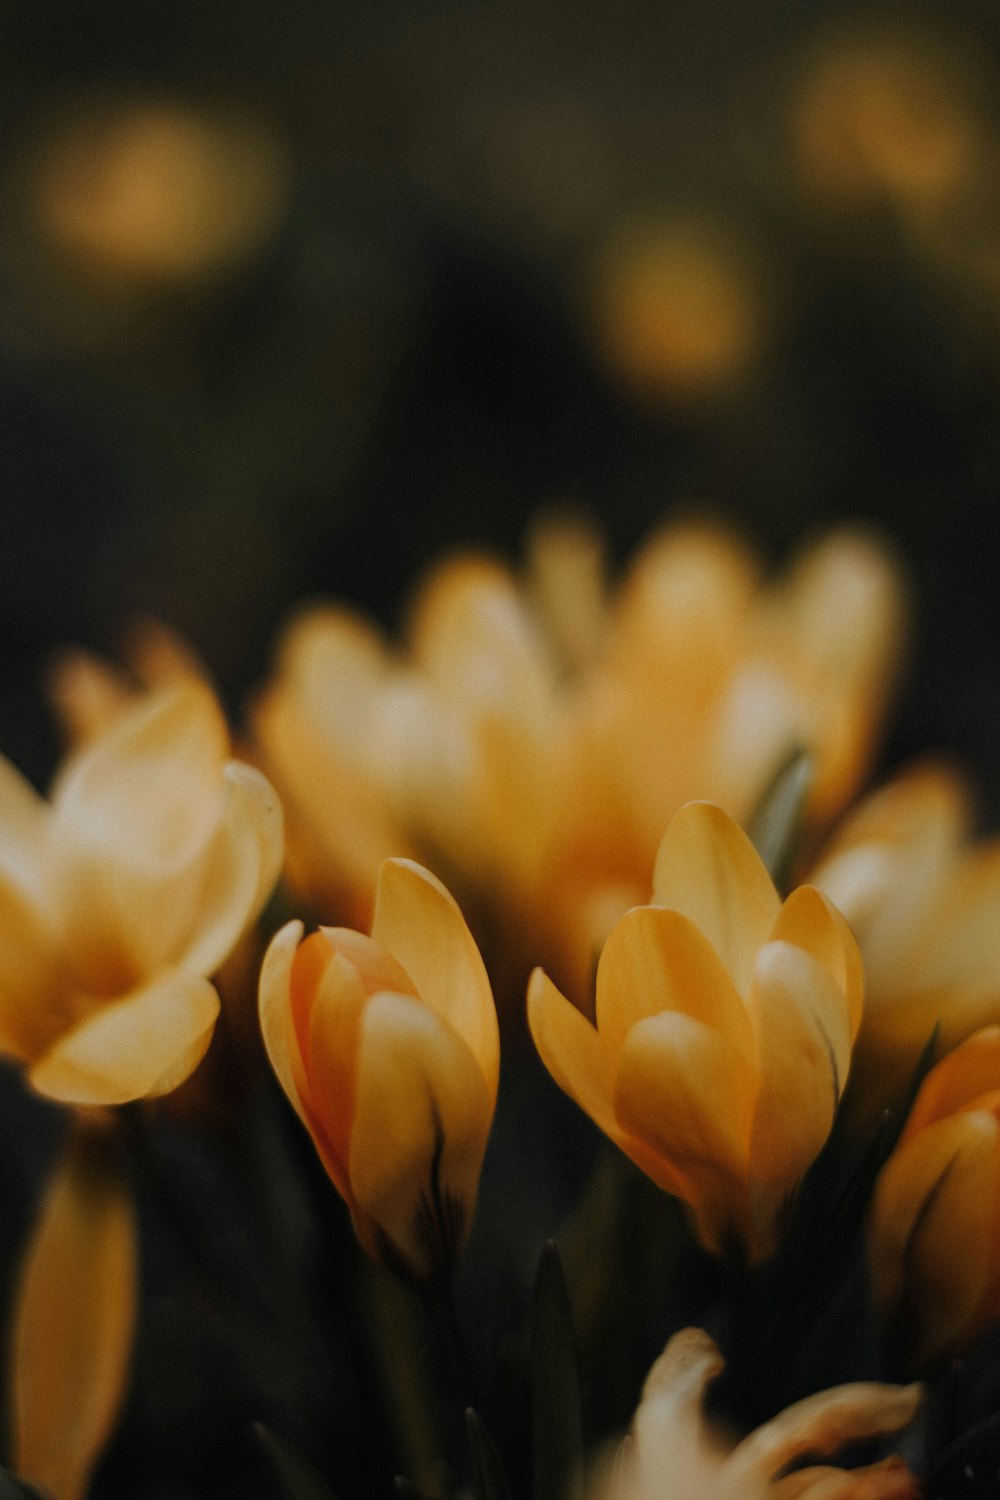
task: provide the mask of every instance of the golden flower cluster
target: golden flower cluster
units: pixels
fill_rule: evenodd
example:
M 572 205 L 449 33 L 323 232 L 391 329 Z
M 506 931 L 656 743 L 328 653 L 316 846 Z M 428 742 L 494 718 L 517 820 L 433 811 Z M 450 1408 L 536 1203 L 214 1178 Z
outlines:
M 887 1332 L 915 1368 L 931 1367 L 1000 1316 L 1000 858 L 993 843 L 969 845 L 965 790 L 952 770 L 931 764 L 906 770 L 835 823 L 869 768 L 904 629 L 903 590 L 886 551 L 866 537 L 842 531 L 813 546 L 783 577 L 766 581 L 742 542 L 708 525 L 673 526 L 654 538 L 612 590 L 593 534 L 563 522 L 538 530 L 525 578 L 478 557 L 446 561 L 418 596 L 404 648 L 393 648 L 365 621 L 335 607 L 312 609 L 287 630 L 274 678 L 252 705 L 253 755 L 281 790 L 289 812 L 288 890 L 338 927 L 290 921 L 273 935 L 259 975 L 259 1014 L 267 1057 L 370 1253 L 418 1284 L 447 1281 L 468 1239 L 500 1083 L 501 1017 L 508 1021 L 526 980 L 529 1032 L 552 1078 L 654 1183 L 683 1202 L 698 1241 L 712 1256 L 757 1267 L 778 1251 L 804 1179 L 838 1124 L 861 1130 L 902 1092 L 935 1025 L 942 1050 L 875 1185 L 868 1232 L 872 1290 Z M 283 868 L 282 809 L 265 772 L 232 756 L 228 726 L 197 662 L 164 632 L 141 634 L 130 678 L 80 654 L 63 660 L 50 685 L 73 744 L 47 802 L 0 763 L 0 1045 L 37 1091 L 78 1111 L 73 1144 L 56 1172 L 25 1262 L 13 1346 L 17 1461 L 62 1500 L 82 1494 L 123 1390 L 136 1288 L 135 1228 L 124 1183 L 96 1148 L 94 1110 L 169 1093 L 191 1074 L 208 1048 L 221 1004 L 213 980 L 260 913 Z M 905 1425 L 915 1411 L 915 1392 L 854 1386 L 813 1398 L 736 1445 L 709 1434 L 700 1411 L 706 1384 L 722 1366 L 708 1335 L 691 1330 L 675 1337 L 653 1372 L 610 1495 L 640 1497 L 656 1489 L 657 1449 L 690 1456 L 690 1494 L 910 1497 L 913 1476 L 894 1460 L 856 1471 L 786 1468 L 804 1455 Z M 781 888 L 745 829 L 795 751 L 808 754 L 814 779 L 782 816 L 797 839 L 796 882 Z M 62 1381 L 47 1384 L 53 1288 L 93 1265 L 111 1311 L 99 1328 L 63 1337 Z M 94 1346 L 93 1401 L 67 1454 L 53 1444 Z

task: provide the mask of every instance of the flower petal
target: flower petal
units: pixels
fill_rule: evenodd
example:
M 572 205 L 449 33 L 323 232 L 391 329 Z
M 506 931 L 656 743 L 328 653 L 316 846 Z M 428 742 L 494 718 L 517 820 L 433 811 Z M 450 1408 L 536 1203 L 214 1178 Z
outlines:
M 529 1027 L 536 1047 L 548 1071 L 558 1086 L 574 1100 L 606 1134 L 615 1139 L 619 1133 L 612 1102 L 613 1079 L 606 1050 L 595 1027 L 561 993 L 541 968 L 535 968 L 529 981 L 527 1003 Z
M 997 1121 L 992 1113 L 974 1110 L 935 1122 L 898 1147 L 880 1175 L 873 1200 L 869 1249 L 873 1296 L 885 1315 L 905 1317 L 915 1328 L 913 1359 L 918 1365 L 959 1344 L 978 1328 L 975 1315 L 988 1289 L 995 1254 L 993 1242 L 1000 1172 Z
M 19 886 L 0 870 L 0 1053 L 22 1060 L 34 1058 L 74 1021 L 75 1008 L 72 991 L 42 914 Z
M 751 1150 L 751 1179 L 762 1200 L 762 1237 L 766 1241 L 777 1216 L 828 1137 L 847 1076 L 851 1053 L 849 1013 L 844 993 L 831 974 L 814 957 L 789 943 L 772 941 L 761 950 L 755 968 L 750 1010 L 757 1033 L 760 1083 Z
M 269 1060 L 284 1092 L 303 1123 L 307 1123 L 303 1094 L 306 1083 L 304 1067 L 293 1021 L 291 997 L 291 978 L 294 959 L 303 935 L 303 924 L 299 921 L 290 921 L 273 937 L 264 956 L 259 981 L 259 1012 L 262 1035 Z
M 812 955 L 835 979 L 844 993 L 850 1022 L 850 1037 L 853 1042 L 860 1027 L 863 1009 L 864 974 L 861 956 L 855 939 L 847 923 L 835 905 L 813 886 L 800 886 L 794 890 L 783 904 L 771 936 L 775 940 L 788 942 Z
M 754 959 L 758 949 L 767 941 L 780 909 L 780 902 L 769 876 L 747 835 L 720 809 L 709 803 L 689 803 L 676 814 L 663 837 L 654 868 L 653 903 L 684 913 L 702 930 L 725 964 L 740 995 L 748 995 Z
M 173 964 L 207 976 L 214 975 L 267 900 L 280 874 L 283 854 L 283 821 L 281 804 L 272 786 L 257 769 L 234 760 L 224 768 L 226 793 L 219 828 L 197 871 L 197 882 L 203 894 L 189 943 L 168 956 Z
M 921 1086 L 909 1116 L 901 1139 L 907 1140 L 929 1124 L 967 1108 L 980 1098 L 1000 1092 L 1000 1026 L 994 1025 L 979 1030 L 943 1058 L 928 1073 Z
M 77 1135 L 45 1190 L 40 1216 L 32 1234 L 16 1303 L 12 1346 L 13 1464 L 18 1474 L 62 1500 L 83 1500 L 93 1469 L 114 1426 L 125 1391 L 132 1342 L 137 1295 L 137 1230 L 131 1197 L 121 1177 L 98 1144 Z
M 376 1223 L 392 1254 L 402 1257 L 417 1275 L 427 1276 L 452 1264 L 463 1244 L 471 1223 L 480 1169 L 492 1121 L 493 1100 L 468 1045 L 438 1014 L 411 997 L 385 993 L 372 998 L 364 1009 L 357 1069 L 357 1100 L 350 1148 L 350 1180 L 358 1205 Z
M 747 1168 L 757 1078 L 744 1056 L 730 1040 L 697 1020 L 673 1011 L 640 1020 L 629 1032 L 621 1052 L 615 1091 L 615 1110 L 620 1127 L 659 1155 L 667 1169 L 662 1185 L 675 1192 L 671 1177 L 680 1173 L 689 1186 L 683 1194 L 694 1208 L 702 1238 L 711 1251 L 720 1250 L 731 1232 L 746 1240 Z
M 64 1103 L 110 1105 L 170 1092 L 193 1072 L 209 1045 L 219 1009 L 219 996 L 208 981 L 183 971 L 167 969 L 142 989 L 102 1006 L 62 1038 L 32 1066 L 28 1080 L 37 1091 Z
M 135 987 L 162 965 L 171 963 L 197 925 L 204 892 L 199 878 L 226 799 L 221 776 L 229 746 L 225 723 L 210 691 L 197 683 L 187 682 L 143 697 L 122 713 L 106 734 L 71 759 L 54 792 L 53 843 L 58 842 L 58 863 L 54 866 L 52 897 L 68 960 L 81 987 L 105 995 Z
M 596 1020 L 601 1040 L 614 1057 L 620 1050 L 630 1029 L 637 1021 L 667 1011 L 678 1011 L 726 1036 L 749 1060 L 754 1054 L 754 1041 L 747 1011 L 721 959 L 703 932 L 691 919 L 677 911 L 649 906 L 633 908 L 615 925 L 601 953 L 596 980 Z
M 755 1493 L 758 1486 L 766 1485 L 797 1459 L 809 1453 L 828 1454 L 846 1445 L 900 1430 L 912 1421 L 923 1398 L 921 1385 L 894 1386 L 872 1383 L 855 1383 L 825 1390 L 799 1401 L 750 1434 L 730 1454 L 720 1471 L 720 1494 L 730 1500 Z
M 409 975 L 424 1003 L 446 1020 L 467 1043 L 479 1065 L 491 1096 L 495 1099 L 499 1070 L 499 1030 L 491 988 L 480 953 L 458 906 L 443 884 L 426 869 L 409 860 L 391 859 L 384 863 L 379 874 L 372 938 L 395 956 Z
M 47 867 L 48 832 L 52 811 L 30 784 L 6 758 L 0 756 L 0 868 L 23 890 L 40 903 L 44 903 Z

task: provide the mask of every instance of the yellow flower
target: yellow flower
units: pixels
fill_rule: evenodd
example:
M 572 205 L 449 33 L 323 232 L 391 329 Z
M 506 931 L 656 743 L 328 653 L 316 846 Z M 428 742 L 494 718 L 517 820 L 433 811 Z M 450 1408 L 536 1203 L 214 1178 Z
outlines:
M 543 960 L 576 997 L 583 995 L 597 947 L 620 912 L 643 898 L 658 838 L 678 806 L 704 796 L 744 821 L 793 747 L 809 748 L 817 770 L 808 816 L 811 828 L 823 827 L 855 791 L 870 759 L 898 654 L 904 604 L 894 565 L 879 546 L 856 532 L 839 532 L 808 551 L 782 580 L 766 585 L 750 552 L 728 532 L 702 524 L 672 525 L 649 540 L 614 594 L 604 581 L 599 542 L 585 527 L 563 524 L 536 531 L 526 581 L 482 558 L 451 558 L 436 569 L 417 597 L 404 649 L 394 650 L 367 624 L 342 609 L 315 609 L 292 624 L 281 647 L 277 673 L 257 704 L 254 732 L 291 812 L 293 877 L 314 902 L 367 920 L 377 863 L 392 853 L 413 854 L 445 873 L 484 942 L 502 950 L 519 985 L 529 957 Z
M 668 1480 L 671 1500 L 840 1500 L 915 1500 L 921 1491 L 902 1459 L 892 1458 L 853 1471 L 814 1465 L 787 1473 L 789 1466 L 807 1456 L 830 1454 L 840 1447 L 900 1430 L 914 1418 L 921 1399 L 921 1387 L 858 1383 L 823 1391 L 799 1401 L 737 1443 L 706 1416 L 703 1405 L 707 1387 L 722 1371 L 725 1365 L 712 1339 L 699 1328 L 686 1328 L 673 1336 L 648 1375 L 631 1432 L 603 1491 L 603 1500 L 658 1500 Z
M 208 683 L 208 672 L 190 647 L 168 627 L 156 620 L 143 617 L 135 621 L 125 641 L 125 670 L 91 652 L 77 648 L 64 649 L 53 659 L 46 676 L 46 693 L 67 743 L 74 748 L 104 733 L 121 711 L 143 691 L 153 691 L 185 681 Z
M 1000 1026 L 982 1028 L 937 1064 L 925 1079 L 897 1147 L 881 1173 L 874 1194 L 870 1232 L 870 1261 L 874 1296 L 882 1312 L 909 1341 L 909 1355 L 918 1367 L 964 1346 L 1000 1315 Z
M 772 1253 L 789 1199 L 827 1138 L 846 1080 L 862 1005 L 861 965 L 854 940 L 838 911 L 815 888 L 799 887 L 783 904 L 746 834 L 716 806 L 693 802 L 678 812 L 663 838 L 654 872 L 652 905 L 631 909 L 613 929 L 602 951 L 596 978 L 596 1025 L 592 1025 L 538 969 L 529 983 L 529 1020 L 536 1045 L 554 1079 L 654 1181 L 690 1204 L 702 1242 L 716 1254 L 737 1238 L 756 1262 Z
M 67 761 L 46 804 L 7 762 L 0 762 L 0 1050 L 23 1063 L 33 1088 L 67 1104 L 115 1104 L 172 1090 L 192 1072 L 209 1044 L 220 1004 L 210 979 L 260 909 L 278 877 L 282 851 L 281 810 L 275 793 L 260 772 L 229 757 L 227 727 L 211 692 L 193 681 L 144 696 L 116 715 L 110 727 Z
M 1000 1014 L 1000 928 L 995 917 L 1000 901 L 1000 839 L 965 845 L 970 820 L 967 793 L 959 777 L 944 766 L 928 765 L 910 769 L 864 800 L 844 822 L 809 876 L 843 912 L 857 937 L 866 969 L 866 1010 L 858 1048 L 858 1073 L 851 1091 L 865 1108 L 881 1107 L 904 1084 L 936 1024 L 940 1024 L 940 1046 L 946 1051 Z
M 350 1209 L 359 1238 L 367 1251 L 423 1280 L 451 1268 L 471 1227 L 479 1175 L 495 1107 L 499 1068 L 499 1034 L 491 990 L 478 949 L 453 898 L 431 873 L 408 860 L 387 860 L 380 871 L 371 937 L 344 928 L 322 928 L 302 943 L 303 924 L 293 920 L 275 936 L 266 955 L 260 978 L 260 1015 L 265 1044 L 278 1079 L 306 1127 L 331 1178 Z

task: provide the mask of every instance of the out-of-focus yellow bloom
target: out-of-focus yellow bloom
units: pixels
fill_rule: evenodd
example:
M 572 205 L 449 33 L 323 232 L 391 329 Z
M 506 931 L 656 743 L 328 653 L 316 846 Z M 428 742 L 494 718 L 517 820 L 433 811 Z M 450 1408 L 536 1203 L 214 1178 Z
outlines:
M 801 886 L 782 904 L 751 842 L 735 823 L 711 803 L 691 803 L 678 812 L 664 836 L 655 865 L 652 905 L 632 908 L 613 929 L 601 953 L 596 982 L 596 1025 L 592 1025 L 538 969 L 532 976 L 528 1000 L 529 1023 L 539 1052 L 556 1081 L 654 1181 L 689 1204 L 704 1246 L 717 1254 L 739 1240 L 755 1262 L 772 1254 L 789 1201 L 829 1134 L 850 1066 L 852 1045 L 862 1014 L 862 973 L 857 947 L 843 918 L 818 890 Z
M 920 222 L 950 209 L 967 191 L 981 165 L 982 129 L 971 103 L 971 71 L 968 60 L 952 56 L 947 40 L 904 31 L 857 35 L 829 43 L 810 67 L 792 109 L 791 124 L 800 170 L 807 188 L 828 203 L 849 208 L 885 201 Z
M 960 778 L 946 766 L 929 764 L 910 769 L 865 799 L 846 819 L 808 877 L 840 908 L 855 932 L 864 959 L 866 979 L 865 1018 L 857 1052 L 858 1072 L 854 1085 L 859 1099 L 881 1107 L 906 1080 L 936 1024 L 940 1026 L 939 1045 L 948 1051 L 977 1028 L 1000 1018 L 1000 838 L 966 845 L 970 819 L 967 791 Z
M 692 403 L 715 396 L 742 375 L 757 351 L 763 333 L 764 311 L 761 289 L 737 237 L 705 224 L 651 220 L 622 227 L 604 250 L 590 278 L 590 314 L 598 347 L 615 376 L 644 402 Z
M 725 1365 L 713 1340 L 699 1328 L 686 1328 L 673 1336 L 649 1373 L 630 1433 L 606 1484 L 597 1490 L 601 1500 L 659 1500 L 668 1479 L 670 1500 L 918 1500 L 919 1486 L 901 1459 L 894 1458 L 853 1470 L 814 1465 L 787 1472 L 790 1466 L 808 1456 L 831 1454 L 841 1447 L 901 1430 L 911 1422 L 921 1401 L 921 1387 L 858 1383 L 819 1392 L 793 1405 L 738 1442 L 704 1413 L 706 1389 Z
M 121 712 L 143 690 L 149 691 L 185 681 L 208 683 L 207 672 L 190 647 L 163 623 L 149 618 L 137 620 L 129 634 L 124 653 L 127 671 L 84 649 L 72 648 L 60 652 L 51 664 L 46 679 L 47 694 L 69 745 L 75 747 L 101 735 Z
M 499 1072 L 499 1032 L 490 986 L 478 949 L 453 898 L 431 873 L 408 860 L 392 859 L 381 866 L 371 937 L 344 928 L 322 928 L 302 943 L 303 924 L 293 920 L 276 935 L 265 958 L 260 981 L 260 1013 L 265 1045 L 282 1087 L 309 1131 L 330 1177 L 348 1205 L 364 1249 L 423 1280 L 451 1268 L 471 1227 L 480 1170 L 494 1112 Z
M 13 1410 L 12 1461 L 17 1474 L 59 1500 L 83 1500 L 93 1469 L 112 1430 L 126 1388 L 137 1296 L 138 1258 L 137 1229 L 131 1196 L 116 1166 L 113 1148 L 90 1122 L 76 1127 L 64 1155 L 45 1189 L 39 1217 L 32 1234 L 16 1298 L 10 1356 L 10 1384 Z
M 444 871 L 485 944 L 501 949 L 517 974 L 521 951 L 543 961 L 581 998 L 600 942 L 622 911 L 645 898 L 650 865 L 668 818 L 688 799 L 706 796 L 745 821 L 792 747 L 809 748 L 818 773 L 807 813 L 812 828 L 824 826 L 854 792 L 868 764 L 898 659 L 904 609 L 895 565 L 878 545 L 857 532 L 836 533 L 808 551 L 785 577 L 766 585 L 750 552 L 730 533 L 701 524 L 673 525 L 649 540 L 614 595 L 604 583 L 599 544 L 590 532 L 565 524 L 536 533 L 526 586 L 500 565 L 477 558 L 449 559 L 433 573 L 416 600 L 406 649 L 395 653 L 369 625 L 343 610 L 316 609 L 292 624 L 281 646 L 277 673 L 258 701 L 253 725 L 265 759 L 290 808 L 293 879 L 320 905 L 366 917 L 379 857 L 411 852 Z
M 23 1063 L 34 1089 L 69 1104 L 114 1104 L 171 1090 L 192 1072 L 209 1044 L 220 1004 L 210 980 L 264 903 L 280 872 L 283 822 L 277 795 L 259 771 L 230 758 L 226 723 L 209 689 L 190 681 L 145 696 L 119 713 L 106 731 L 68 759 L 46 804 L 6 761 L 0 764 L 0 1050 Z
M 918 1367 L 963 1347 L 988 1324 L 1000 1318 L 1000 1026 L 978 1030 L 932 1069 L 924 1081 L 896 1149 L 880 1175 L 873 1199 L 870 1232 L 870 1264 L 875 1302 L 907 1341 L 909 1356 Z
M 288 164 L 283 146 L 265 122 L 249 114 L 166 102 L 109 100 L 86 105 L 52 131 L 39 151 L 29 186 L 37 230 L 45 245 L 92 276 L 133 285 L 163 285 L 202 279 L 249 257 L 269 239 L 284 212 L 288 194 Z

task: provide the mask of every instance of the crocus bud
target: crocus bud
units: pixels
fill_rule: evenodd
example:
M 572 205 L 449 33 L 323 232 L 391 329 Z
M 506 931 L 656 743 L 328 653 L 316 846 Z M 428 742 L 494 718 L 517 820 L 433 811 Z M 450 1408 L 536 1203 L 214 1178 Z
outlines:
M 260 981 L 260 1012 L 265 1045 L 281 1085 L 309 1132 L 330 1177 L 350 1209 L 361 1244 L 372 1255 L 421 1280 L 451 1269 L 471 1228 L 479 1174 L 495 1107 L 499 1068 L 499 1034 L 491 990 L 479 952 L 454 899 L 431 873 L 409 860 L 390 859 L 380 869 L 371 937 L 343 928 L 322 928 L 303 942 L 303 924 L 293 920 L 276 935 L 265 958 Z
M 968 1344 L 983 1328 L 1000 1316 L 1000 1025 L 979 1030 L 932 1069 L 922 1085 L 898 1145 L 880 1175 L 874 1196 L 870 1234 L 870 1263 L 875 1301 L 897 1335 L 905 1334 L 908 1355 L 915 1366 L 923 1366 Z
M 568 1002 L 540 969 L 529 983 L 529 1019 L 536 1046 L 554 1078 L 655 1182 L 690 1205 L 701 1242 L 714 1254 L 739 1241 L 754 1262 L 773 1252 L 789 1200 L 828 1136 L 847 1077 L 862 1005 L 862 974 L 856 944 L 841 915 L 813 887 L 798 887 L 783 904 L 748 837 L 723 811 L 708 803 L 689 803 L 675 816 L 661 843 L 654 874 L 653 904 L 630 909 L 612 931 L 602 951 L 596 978 L 596 1026 Z

